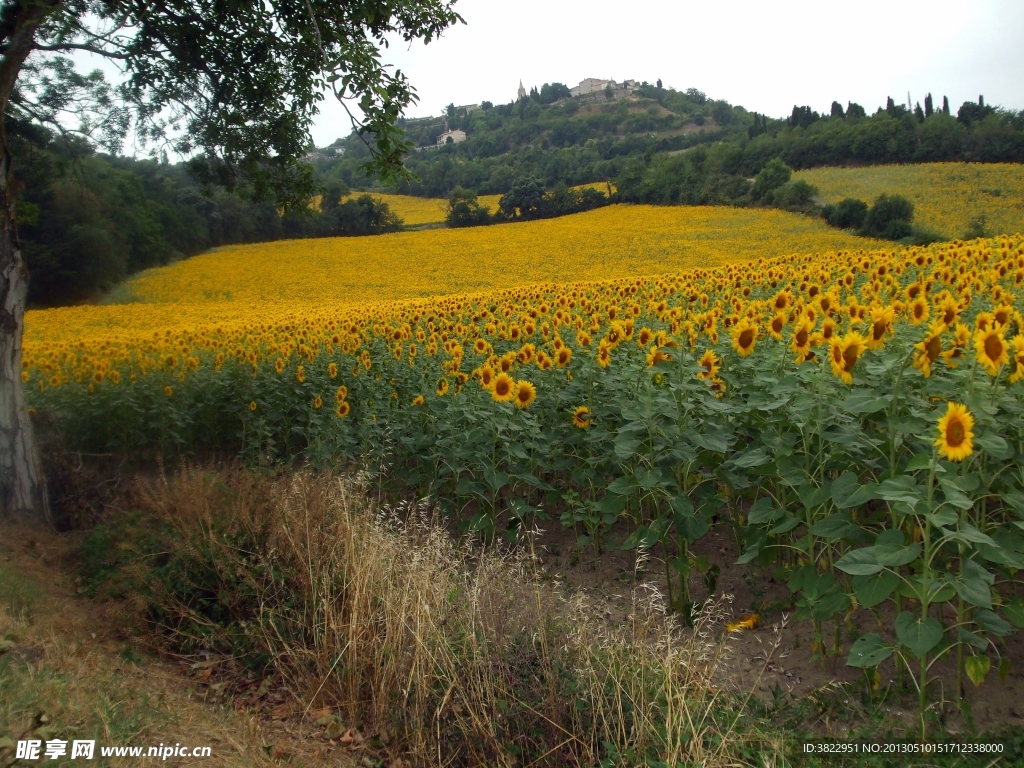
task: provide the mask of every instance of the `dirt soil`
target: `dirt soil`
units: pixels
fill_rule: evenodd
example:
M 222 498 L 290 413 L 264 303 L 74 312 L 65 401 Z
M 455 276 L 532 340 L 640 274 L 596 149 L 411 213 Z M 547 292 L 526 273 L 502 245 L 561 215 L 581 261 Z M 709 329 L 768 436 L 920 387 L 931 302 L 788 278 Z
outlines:
M 15 580 L 32 596 L 29 617 L 12 616 L 11 605 L 0 602 L 0 721 L 0 765 L 8 765 L 15 755 L 3 744 L 29 738 L 95 739 L 98 764 L 137 764 L 138 759 L 99 760 L 99 746 L 179 744 L 211 746 L 213 755 L 202 764 L 218 766 L 276 766 L 285 762 L 308 765 L 400 767 L 356 732 L 338 728 L 333 741 L 315 721 L 330 714 L 324 711 L 304 713 L 275 679 L 252 679 L 228 660 L 206 656 L 172 658 L 140 647 L 122 619 L 119 603 L 100 603 L 76 595 L 68 536 L 3 526 L 0 530 L 0 582 L 0 595 L 10 595 Z M 162 764 L 172 765 L 196 761 L 171 757 Z
M 862 672 L 844 663 L 854 639 L 871 630 L 891 635 L 894 611 L 881 611 L 876 618 L 867 611 L 858 611 L 858 621 L 849 625 L 840 619 L 840 656 L 812 659 L 813 631 L 810 621 L 795 621 L 789 585 L 772 581 L 774 566 L 734 565 L 740 553 L 732 534 L 721 526 L 712 529 L 694 549 L 721 569 L 716 592 L 731 595 L 733 615 L 737 620 L 756 612 L 760 620 L 756 629 L 729 634 L 731 650 L 722 673 L 738 691 L 754 690 L 761 699 L 783 707 L 805 700 L 821 703 L 819 719 L 802 724 L 825 735 L 842 736 L 848 721 L 866 718 L 868 708 L 880 709 L 893 728 L 905 727 L 912 733 L 917 724 L 916 693 L 897 691 L 894 665 L 889 661 L 880 668 L 883 678 L 870 703 L 863 703 L 868 687 Z M 664 565 L 656 552 L 637 570 L 635 551 L 606 550 L 595 561 L 593 546 L 578 547 L 574 531 L 563 531 L 550 521 L 537 546 L 548 575 L 564 582 L 566 587 L 583 589 L 602 605 L 606 618 L 615 624 L 625 617 L 632 589 L 645 583 L 664 593 L 665 586 Z M 999 653 L 1011 661 L 1007 678 L 1001 681 L 994 667 L 980 688 L 964 680 L 976 731 L 987 732 L 1010 726 L 1024 727 L 1024 638 L 1019 631 L 1000 644 Z M 939 679 L 946 701 L 942 706 L 943 725 L 951 735 L 972 730 L 955 704 L 955 666 L 944 661 L 933 667 L 933 678 Z M 833 645 L 835 622 L 827 621 L 823 629 L 826 649 Z M 707 596 L 698 577 L 692 583 L 697 601 Z

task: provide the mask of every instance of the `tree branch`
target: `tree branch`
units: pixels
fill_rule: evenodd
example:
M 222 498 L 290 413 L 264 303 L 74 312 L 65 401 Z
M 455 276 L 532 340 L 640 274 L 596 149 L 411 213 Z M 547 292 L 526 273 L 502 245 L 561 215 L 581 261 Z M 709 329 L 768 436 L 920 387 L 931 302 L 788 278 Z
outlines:
M 123 60 L 129 58 L 126 54 L 103 50 L 87 44 L 67 43 L 47 45 L 37 44 L 33 45 L 33 50 L 53 52 L 76 50 L 86 51 L 103 57 Z

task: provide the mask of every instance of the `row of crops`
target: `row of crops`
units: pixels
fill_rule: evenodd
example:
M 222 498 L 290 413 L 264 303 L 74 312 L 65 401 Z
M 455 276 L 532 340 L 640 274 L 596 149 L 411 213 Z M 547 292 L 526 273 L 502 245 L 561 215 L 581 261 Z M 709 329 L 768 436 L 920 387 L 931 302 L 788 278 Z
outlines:
M 1005 676 L 1004 640 L 1024 624 L 1024 316 L 1024 238 L 1016 236 L 899 250 L 851 251 L 768 259 L 647 278 L 537 285 L 469 296 L 276 312 L 256 318 L 109 339 L 99 334 L 29 345 L 24 373 L 33 408 L 54 413 L 65 434 L 90 450 L 187 452 L 210 448 L 236 450 L 256 464 L 302 456 L 320 466 L 354 461 L 383 467 L 392 493 L 433 497 L 459 523 L 485 537 L 514 536 L 538 518 L 575 528 L 586 545 L 646 549 L 663 562 L 669 602 L 686 619 L 697 609 L 694 583 L 712 584 L 717 567 L 694 549 L 714 525 L 732 532 L 742 552 L 739 562 L 774 566 L 787 580 L 799 618 L 813 625 L 815 655 L 840 655 L 875 681 L 888 664 L 917 682 L 923 719 L 936 662 L 955 662 L 958 691 L 997 670 Z M 873 613 L 881 626 L 844 648 L 842 629 Z

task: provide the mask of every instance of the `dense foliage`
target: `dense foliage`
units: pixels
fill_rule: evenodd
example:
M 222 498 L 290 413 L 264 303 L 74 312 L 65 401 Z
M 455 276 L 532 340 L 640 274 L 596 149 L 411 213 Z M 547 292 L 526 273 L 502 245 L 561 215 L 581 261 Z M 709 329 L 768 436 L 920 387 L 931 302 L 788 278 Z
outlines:
M 284 215 L 270 202 L 257 202 L 219 188 L 202 188 L 183 165 L 98 154 L 85 142 L 68 140 L 25 123 L 13 122 L 11 140 L 19 157 L 18 178 L 25 188 L 18 202 L 19 234 L 31 275 L 29 301 L 34 305 L 50 306 L 90 299 L 133 273 L 228 244 L 272 241 L 276 239 L 362 234 L 395 230 L 400 223 L 383 201 L 367 199 L 323 206 L 321 210 L 298 210 Z M 335 202 L 347 190 L 335 187 Z

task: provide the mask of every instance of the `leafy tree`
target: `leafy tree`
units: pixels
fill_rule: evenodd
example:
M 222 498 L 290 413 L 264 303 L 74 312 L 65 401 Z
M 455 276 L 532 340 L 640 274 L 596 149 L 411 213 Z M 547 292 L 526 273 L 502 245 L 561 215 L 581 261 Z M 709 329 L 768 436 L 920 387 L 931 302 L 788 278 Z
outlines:
M 662 81 L 659 77 L 656 82 L 656 86 L 659 90 L 663 87 Z
M 768 197 L 770 193 L 789 182 L 793 170 L 778 158 L 772 158 L 756 176 L 752 192 L 753 200 L 762 200 Z
M 958 111 L 957 116 L 957 121 L 967 126 L 971 126 L 975 123 L 980 122 L 990 115 L 995 113 L 995 109 L 984 104 L 983 96 L 979 96 L 978 103 L 968 102 L 964 102 Z
M 834 119 L 843 119 L 845 115 L 842 105 L 837 101 L 833 101 L 831 106 L 830 117 Z
M 853 120 L 866 117 L 866 110 L 861 105 L 852 102 L 848 102 L 846 113 L 846 119 Z
M 843 229 L 859 229 L 863 224 L 869 207 L 864 201 L 851 198 L 847 198 L 836 204 L 826 205 L 822 210 L 822 217 L 832 226 Z
M 302 162 L 309 145 L 309 127 L 327 85 L 343 105 L 357 98 L 363 121 L 352 120 L 371 152 L 365 168 L 393 180 L 403 175 L 402 157 L 412 148 L 396 125 L 399 114 L 416 96 L 403 74 L 382 64 L 379 51 L 390 34 L 429 42 L 460 18 L 451 8 L 451 0 L 373 0 L 355 5 L 316 0 L 287 4 L 242 0 L 215 9 L 203 0 L 107 0 L 102 3 L 66 0 L 39 0 L 3 3 L 0 12 L 0 239 L 0 515 L 44 522 L 47 502 L 21 381 L 21 341 L 28 275 L 17 232 L 15 161 L 8 135 L 8 120 L 50 125 L 59 131 L 72 121 L 114 150 L 133 119 L 140 139 L 170 142 L 185 155 L 204 150 L 190 166 L 202 179 L 292 208 L 303 206 L 315 188 L 310 167 Z M 65 55 L 82 50 L 117 61 L 127 76 L 123 87 L 109 88 L 98 73 L 79 76 Z
M 893 240 L 898 240 L 911 235 L 913 230 L 911 224 L 914 213 L 914 204 L 904 197 L 896 194 L 890 195 L 882 194 L 875 201 L 866 214 L 861 230 L 861 234 Z
M 798 127 L 807 128 L 813 123 L 820 119 L 820 115 L 808 106 L 801 107 L 794 105 L 793 110 L 788 122 L 791 127 Z
M 480 204 L 475 193 L 470 190 L 465 190 L 460 187 L 456 187 L 449 197 L 446 219 L 449 226 L 454 227 L 474 226 L 488 223 L 492 220 L 488 209 Z
M 813 207 L 813 198 L 819 193 L 816 188 L 803 180 L 789 182 L 779 187 L 772 192 L 771 197 L 772 206 L 791 211 L 807 211 Z
M 536 218 L 540 213 L 545 191 L 542 181 L 535 177 L 529 176 L 516 180 L 509 191 L 499 199 L 499 209 L 506 218 Z

